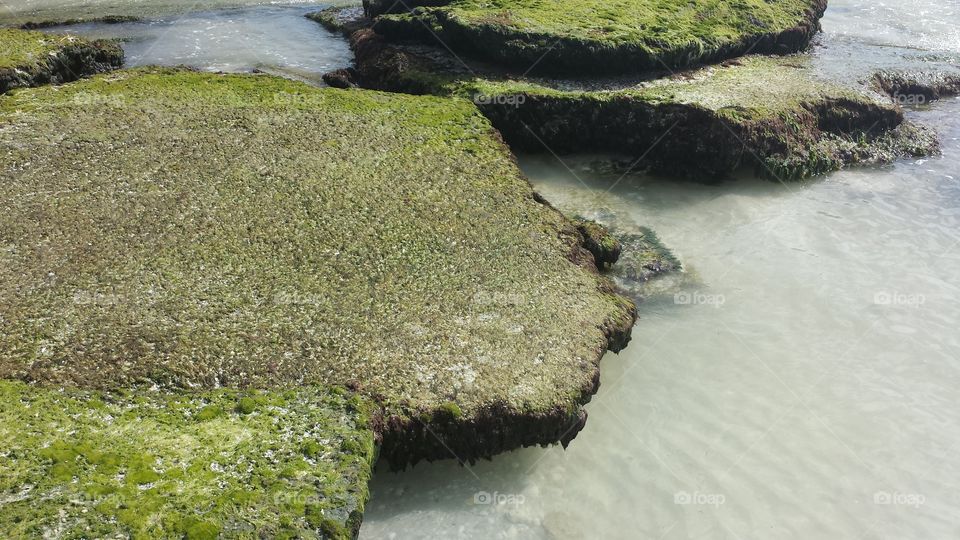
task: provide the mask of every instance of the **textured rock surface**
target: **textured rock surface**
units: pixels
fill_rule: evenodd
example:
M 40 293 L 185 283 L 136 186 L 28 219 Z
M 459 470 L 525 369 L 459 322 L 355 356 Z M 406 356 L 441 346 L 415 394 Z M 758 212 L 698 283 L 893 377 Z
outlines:
M 784 54 L 804 50 L 819 27 L 819 20 L 826 8 L 826 0 L 744 0 L 736 2 L 721 0 L 580 0 L 573 2 L 561 0 L 453 0 L 437 7 L 418 7 L 411 12 L 381 15 L 377 20 L 377 31 L 393 39 L 416 39 L 435 46 L 442 44 L 458 53 L 512 67 L 518 71 L 583 77 L 589 74 L 617 74 L 681 68 L 723 60 L 751 52 L 758 54 Z M 366 4 L 368 16 L 373 16 L 392 6 L 396 12 L 412 4 L 376 0 Z
M 823 82 L 810 73 L 807 56 L 750 56 L 714 66 L 652 80 L 594 79 L 581 81 L 515 78 L 481 65 L 464 66 L 440 50 L 392 44 L 368 28 L 352 34 L 360 81 L 364 86 L 401 92 L 461 96 L 475 102 L 516 150 L 539 152 L 615 152 L 642 157 L 639 166 L 670 175 L 723 177 L 742 167 L 752 167 L 761 175 L 782 180 L 804 178 L 858 163 L 883 163 L 907 156 L 931 155 L 939 150 L 933 133 L 905 122 L 901 109 L 894 104 L 878 101 L 868 93 Z
M 120 71 L 58 88 L 24 89 L 0 100 L 0 144 L 9 149 L 0 159 L 0 334 L 0 377 L 99 389 L 157 384 L 164 388 L 263 387 L 292 384 L 347 384 L 378 401 L 383 410 L 383 454 L 397 466 L 424 458 L 474 459 L 524 445 L 570 441 L 584 423 L 581 406 L 596 389 L 600 356 L 627 344 L 636 309 L 598 275 L 574 225 L 536 196 L 486 118 L 468 101 L 351 90 L 319 89 L 268 76 L 228 76 L 171 70 Z
M 64 83 L 97 73 L 119 68 L 123 61 L 123 51 L 117 43 L 103 40 L 91 42 L 74 36 L 52 35 L 31 31 L 8 29 L 0 29 L 0 93 L 5 93 L 12 88 Z

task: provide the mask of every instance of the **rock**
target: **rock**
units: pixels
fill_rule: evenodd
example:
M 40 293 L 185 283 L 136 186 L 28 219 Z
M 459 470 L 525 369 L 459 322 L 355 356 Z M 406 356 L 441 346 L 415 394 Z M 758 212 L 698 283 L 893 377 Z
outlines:
M 598 269 L 602 270 L 608 266 L 616 263 L 620 256 L 622 248 L 621 244 L 604 226 L 594 221 L 578 217 L 573 220 L 584 239 L 583 245 L 594 257 L 595 262 Z
M 116 42 L 108 40 L 89 41 L 73 36 L 53 35 L 30 31 L 11 29 L 0 29 L 0 42 L 2 49 L 0 60 L 0 93 L 5 93 L 14 88 L 64 83 L 97 73 L 119 68 L 123 62 L 123 50 Z
M 949 72 L 941 70 L 933 71 L 915 71 L 911 72 L 884 70 L 873 75 L 872 81 L 876 88 L 891 97 L 895 103 L 902 105 L 921 105 L 947 97 L 960 95 L 960 69 Z
M 319 11 L 306 14 L 305 17 L 314 21 L 322 25 L 329 31 L 342 34 L 348 38 L 354 32 L 370 25 L 373 22 L 365 17 L 362 9 L 358 6 L 332 6 Z
M 465 97 L 475 102 L 515 150 L 561 154 L 576 152 L 617 153 L 639 157 L 635 166 L 665 175 L 721 178 L 748 166 L 764 177 L 785 181 L 806 178 L 855 164 L 887 163 L 900 158 L 934 155 L 940 150 L 933 132 L 905 121 L 901 108 L 878 100 L 865 92 L 820 81 L 809 71 L 807 56 L 749 56 L 717 66 L 706 67 L 653 80 L 620 79 L 552 80 L 517 77 L 479 64 L 463 69 L 444 51 L 393 43 L 368 29 L 355 32 L 351 40 L 362 85 L 389 91 Z
M 356 73 L 355 68 L 343 68 L 331 72 L 325 73 L 322 78 L 325 83 L 331 87 L 344 89 L 358 87 L 355 81 Z
M 787 54 L 804 50 L 820 27 L 819 22 L 827 6 L 826 0 L 746 0 L 739 2 L 690 2 L 683 6 L 672 0 L 627 0 L 615 3 L 593 0 L 566 2 L 561 0 L 517 1 L 493 3 L 476 0 L 459 0 L 395 3 L 368 0 L 365 4 L 367 15 L 376 18 L 376 31 L 394 41 L 417 40 L 429 45 L 449 48 L 459 55 L 502 65 L 520 72 L 571 78 L 602 75 L 614 75 L 687 68 L 701 64 L 718 62 L 745 54 Z M 394 6 L 398 13 L 381 13 L 388 6 Z M 407 6 L 422 6 L 405 13 Z
M 279 389 L 348 384 L 377 405 L 374 433 L 382 440 L 380 455 L 397 468 L 422 459 L 477 459 L 522 446 L 569 442 L 584 424 L 583 406 L 597 389 L 601 356 L 626 346 L 636 315 L 635 306 L 594 269 L 576 226 L 537 196 L 488 120 L 467 100 L 318 88 L 266 75 L 231 75 L 159 68 L 119 71 L 55 88 L 22 89 L 5 97 L 0 113 L 0 200 L 5 210 L 0 217 L 0 312 L 9 324 L 0 325 L 0 379 L 31 381 L 43 386 L 138 393 L 154 384 L 166 391 L 206 391 L 217 387 Z M 232 412 L 258 414 L 247 402 Z

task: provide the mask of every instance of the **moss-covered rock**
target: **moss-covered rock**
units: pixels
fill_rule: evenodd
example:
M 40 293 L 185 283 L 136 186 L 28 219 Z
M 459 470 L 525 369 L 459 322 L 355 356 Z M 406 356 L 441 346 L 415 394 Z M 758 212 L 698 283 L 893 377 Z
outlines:
M 900 108 L 863 92 L 818 80 L 809 68 L 807 56 L 749 56 L 723 64 L 653 80 L 595 79 L 581 81 L 516 78 L 475 64 L 466 69 L 442 50 L 396 45 L 369 29 L 356 32 L 352 38 L 360 80 L 364 86 L 400 92 L 461 96 L 474 100 L 514 149 L 535 152 L 613 152 L 643 157 L 637 165 L 669 175 L 724 177 L 742 167 L 751 167 L 764 176 L 785 180 L 803 178 L 835 170 L 854 163 L 885 163 L 902 157 L 935 154 L 939 148 L 932 133 L 905 122 Z
M 461 54 L 511 67 L 521 71 L 578 77 L 588 74 L 617 74 L 681 68 L 728 59 L 750 52 L 764 54 L 796 52 L 806 47 L 819 28 L 819 20 L 826 8 L 826 0 L 658 0 L 453 0 L 440 6 L 418 7 L 407 13 L 380 15 L 377 20 L 377 31 L 393 39 L 416 39 L 435 46 L 442 44 Z M 384 8 L 383 2 L 367 2 L 367 12 L 371 17 Z
M 886 70 L 873 74 L 872 81 L 878 90 L 888 95 L 897 103 L 903 105 L 920 105 L 947 97 L 960 95 L 960 68 L 950 71 L 941 70 L 925 71 L 906 71 Z
M 369 492 L 367 486 L 376 455 L 370 403 L 358 409 L 350 394 L 303 387 L 294 390 L 244 393 L 237 391 L 103 393 L 35 387 L 20 382 L 0 381 L 0 531 L 5 538 L 161 538 L 180 539 L 321 537 L 343 539 L 355 536 Z M 245 399 L 257 404 L 248 415 L 235 411 Z M 299 449 L 306 443 L 317 448 L 307 457 Z
M 593 256 L 598 269 L 602 270 L 608 266 L 616 263 L 620 256 L 623 246 L 610 232 L 607 228 L 593 220 L 577 217 L 574 222 L 583 237 L 583 245 Z
M 580 407 L 596 388 L 600 356 L 627 344 L 636 309 L 597 274 L 573 224 L 537 197 L 487 119 L 467 100 L 316 88 L 269 76 L 212 74 L 163 69 L 142 69 L 101 76 L 62 87 L 21 90 L 0 99 L 0 195 L 0 377 L 104 389 L 149 383 L 169 387 L 272 387 L 285 384 L 351 384 L 383 406 L 383 454 L 398 465 L 424 458 L 478 458 L 523 445 L 570 441 L 583 421 Z M 433 414 L 435 424 L 421 425 L 421 413 L 447 410 L 454 403 L 462 414 Z M 250 407 L 224 409 L 244 414 Z
M 45 34 L 40 32 L 0 28 L 0 93 L 5 93 L 12 88 L 69 82 L 85 76 L 121 67 L 123 60 L 123 51 L 116 42 L 105 40 L 91 42 L 75 36 Z

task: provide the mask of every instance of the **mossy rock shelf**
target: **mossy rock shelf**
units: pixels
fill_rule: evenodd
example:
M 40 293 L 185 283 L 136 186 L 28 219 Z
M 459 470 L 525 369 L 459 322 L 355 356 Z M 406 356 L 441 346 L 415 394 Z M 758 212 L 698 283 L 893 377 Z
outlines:
M 476 459 L 526 445 L 570 441 L 584 423 L 582 406 L 596 389 L 600 356 L 627 344 L 636 308 L 599 275 L 575 225 L 537 197 L 487 119 L 467 100 L 316 88 L 264 75 L 223 75 L 157 68 L 116 72 L 56 88 L 20 89 L 0 99 L 0 206 L 0 378 L 100 390 L 158 385 L 162 388 L 275 387 L 306 384 L 350 386 L 378 403 L 383 456 L 396 466 L 436 458 Z
M 781 54 L 797 52 L 807 47 L 826 8 L 826 0 L 746 0 L 735 2 L 723 0 L 494 0 L 452 0 L 448 2 L 427 1 L 422 5 L 386 0 L 365 0 L 366 15 L 376 18 L 377 31 L 395 40 L 417 40 L 436 46 L 443 44 L 459 54 L 504 65 L 520 72 L 581 77 L 588 75 L 639 73 L 653 70 L 686 68 L 694 65 L 720 61 L 748 53 Z M 400 13 L 383 13 L 391 9 Z
M 785 181 L 806 178 L 854 164 L 886 163 L 900 158 L 936 154 L 940 148 L 932 132 L 905 121 L 901 108 L 864 90 L 849 88 L 817 79 L 805 55 L 767 56 L 755 55 L 658 78 L 551 79 L 513 76 L 495 67 L 478 63 L 462 64 L 448 52 L 438 48 L 396 43 L 368 28 L 354 32 L 351 37 L 359 83 L 365 87 L 404 93 L 458 96 L 474 101 L 515 150 L 561 154 L 583 152 L 618 153 L 642 158 L 637 166 L 671 176 L 725 177 L 746 166 L 764 176 Z
M 123 64 L 123 51 L 117 43 L 105 40 L 89 41 L 75 36 L 47 34 L 33 31 L 0 28 L 0 95 L 14 88 L 64 83 L 97 73 L 118 68 Z

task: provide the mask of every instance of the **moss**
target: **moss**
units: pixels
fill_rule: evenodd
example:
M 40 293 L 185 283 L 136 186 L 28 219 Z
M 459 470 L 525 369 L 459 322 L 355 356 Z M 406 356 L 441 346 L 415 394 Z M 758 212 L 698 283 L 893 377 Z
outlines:
M 256 400 L 248 396 L 244 396 L 238 400 L 236 407 L 236 411 L 241 414 L 250 414 L 254 412 L 257 408 L 257 404 Z
M 0 28 L 0 93 L 4 93 L 13 88 L 71 81 L 84 76 L 120 67 L 123 60 L 123 51 L 116 43 L 105 41 L 97 41 L 91 42 L 71 35 L 51 35 L 33 31 Z
M 220 406 L 216 405 L 208 405 L 199 411 L 194 417 L 199 421 L 206 421 L 211 420 L 220 416 L 225 412 Z
M 453 0 L 441 6 L 418 8 L 409 13 L 381 15 L 377 22 L 377 30 L 389 37 L 401 39 L 416 37 L 436 46 L 438 39 L 458 52 L 516 67 L 521 70 L 581 76 L 585 73 L 622 73 L 677 68 L 726 59 L 751 51 L 757 53 L 791 53 L 805 48 L 819 27 L 818 21 L 826 8 L 825 0 L 743 0 L 736 2 L 721 0 L 579 0 L 575 2 L 555 0 Z
M 345 528 L 351 514 L 364 508 L 374 455 L 372 444 L 342 448 L 342 441 L 373 440 L 370 421 L 348 411 L 346 397 L 308 386 L 285 396 L 270 391 L 270 404 L 254 416 L 230 412 L 202 421 L 199 412 L 213 406 L 228 412 L 240 397 L 232 389 L 190 393 L 140 392 L 132 396 L 40 388 L 16 382 L 0 381 L 0 469 L 0 495 L 5 503 L 0 515 L 0 529 L 9 538 L 32 538 L 58 531 L 63 537 L 206 538 L 258 538 L 279 535 L 281 521 L 294 536 L 306 536 L 324 527 Z M 304 462 L 294 440 L 308 433 L 323 445 L 310 463 Z M 326 524 L 313 524 L 303 509 L 307 503 L 315 514 L 323 514 Z M 278 472 L 288 468 L 299 470 L 298 475 L 286 476 Z M 102 407 L 90 407 L 91 400 L 102 400 Z M 357 459 L 337 459 L 346 452 Z
M 475 101 L 514 149 L 532 152 L 589 152 L 618 153 L 642 157 L 635 166 L 670 175 L 724 177 L 744 167 L 753 167 L 759 175 L 786 181 L 810 177 L 857 163 L 884 163 L 906 156 L 935 154 L 939 149 L 933 134 L 905 123 L 901 109 L 868 93 L 819 80 L 810 70 L 808 56 L 749 56 L 717 66 L 707 67 L 655 80 L 554 80 L 535 78 L 516 78 L 499 71 L 458 71 L 448 54 L 393 45 L 369 30 L 357 32 L 351 37 L 363 86 L 406 92 L 459 96 Z
M 463 416 L 463 412 L 459 405 L 454 402 L 445 402 L 439 407 L 439 411 L 440 411 L 449 418 L 454 420 L 459 419 Z
M 461 440 L 463 455 L 488 455 L 520 445 L 556 441 L 553 411 L 587 401 L 601 356 L 615 333 L 620 343 L 633 322 L 631 311 L 606 293 L 609 283 L 582 264 L 578 234 L 566 218 L 538 200 L 488 121 L 468 100 L 317 88 L 268 76 L 211 74 L 169 69 L 141 69 L 114 73 L 58 88 L 20 90 L 0 101 L 0 138 L 17 142 L 0 159 L 0 200 L 7 210 L 0 218 L 0 307 L 6 322 L 0 342 L 0 377 L 109 389 L 153 382 L 164 388 L 273 388 L 287 384 L 353 385 L 402 420 L 382 429 L 400 438 L 413 415 L 452 401 L 473 424 L 473 436 Z M 542 415 L 545 426 L 532 441 L 484 416 L 492 404 Z M 247 417 L 258 419 L 273 399 L 251 392 L 222 407 L 225 415 L 257 411 Z M 365 414 L 364 400 L 353 396 L 345 405 L 352 413 Z M 503 436 L 485 437 L 485 429 L 497 429 Z M 35 250 L 37 238 L 52 249 Z

